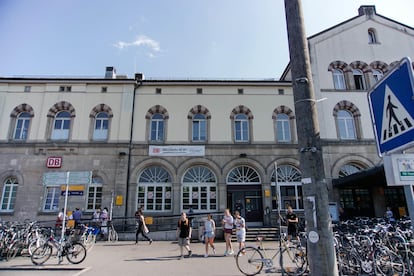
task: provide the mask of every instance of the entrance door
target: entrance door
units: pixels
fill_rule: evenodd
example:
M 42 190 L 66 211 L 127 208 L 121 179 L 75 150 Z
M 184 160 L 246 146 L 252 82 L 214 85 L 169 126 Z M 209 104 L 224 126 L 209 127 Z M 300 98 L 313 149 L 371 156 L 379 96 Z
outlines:
M 228 207 L 233 214 L 236 210 L 240 211 L 242 217 L 244 217 L 247 223 L 252 226 L 257 225 L 262 225 L 263 221 L 263 206 L 261 192 L 261 185 L 229 185 L 227 193 L 227 201 Z

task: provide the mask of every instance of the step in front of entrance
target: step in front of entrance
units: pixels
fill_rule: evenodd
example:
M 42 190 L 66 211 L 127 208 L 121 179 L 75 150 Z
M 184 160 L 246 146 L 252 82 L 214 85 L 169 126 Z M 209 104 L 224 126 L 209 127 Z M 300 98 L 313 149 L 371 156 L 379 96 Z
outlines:
M 278 235 L 279 231 L 278 228 L 272 227 L 253 228 L 249 227 L 246 232 L 246 241 L 251 242 L 255 242 L 257 237 L 262 237 L 267 241 L 274 241 L 278 240 L 279 234 Z M 232 237 L 232 242 L 237 242 L 237 238 L 235 234 Z

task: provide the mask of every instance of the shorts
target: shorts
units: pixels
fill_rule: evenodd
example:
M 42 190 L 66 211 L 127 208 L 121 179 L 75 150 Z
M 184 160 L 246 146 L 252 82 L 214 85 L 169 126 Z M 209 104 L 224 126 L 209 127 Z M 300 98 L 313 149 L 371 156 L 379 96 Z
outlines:
M 183 238 L 179 237 L 178 240 L 178 245 L 181 246 L 186 246 L 190 244 L 190 239 L 188 238 Z
M 236 232 L 237 242 L 245 242 L 246 234 L 246 232 L 244 231 L 239 231 L 241 232 Z
M 228 234 L 232 234 L 233 230 L 232 228 L 224 228 L 224 233 Z
M 215 236 L 214 232 L 205 232 L 204 235 L 205 238 L 214 238 Z

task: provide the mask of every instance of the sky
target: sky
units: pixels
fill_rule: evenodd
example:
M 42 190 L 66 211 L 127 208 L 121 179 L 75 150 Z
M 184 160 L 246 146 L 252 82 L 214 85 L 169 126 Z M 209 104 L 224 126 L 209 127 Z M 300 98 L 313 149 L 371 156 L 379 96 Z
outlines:
M 284 0 L 80 0 L 0 0 L 0 76 L 103 77 L 107 66 L 115 66 L 118 75 L 126 75 L 132 79 L 137 72 L 143 73 L 146 79 L 258 79 L 279 78 L 289 61 L 289 57 L 284 4 Z M 306 35 L 311 36 L 357 15 L 360 5 L 375 5 L 377 13 L 414 28 L 414 0 L 302 0 Z

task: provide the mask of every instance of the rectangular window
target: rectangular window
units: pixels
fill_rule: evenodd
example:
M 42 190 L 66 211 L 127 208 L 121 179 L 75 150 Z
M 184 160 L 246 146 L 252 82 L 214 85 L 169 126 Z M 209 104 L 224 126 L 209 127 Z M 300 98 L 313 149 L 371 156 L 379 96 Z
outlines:
M 156 94 L 161 94 L 162 93 L 162 89 L 160 88 L 156 88 L 156 92 L 155 90 Z
M 146 186 L 138 186 L 137 204 L 137 208 L 142 208 L 147 211 L 170 211 L 172 207 L 171 194 L 171 186 L 163 185 L 150 185 Z
M 198 142 L 202 141 L 206 141 L 206 128 L 207 128 L 205 120 L 194 120 L 193 123 L 192 141 L 198 141 Z
M 31 92 L 31 86 L 25 86 L 24 88 L 24 92 Z
M 87 202 L 87 210 L 89 210 L 91 211 L 102 207 L 102 186 L 91 185 L 88 189 Z
M 12 211 L 14 210 L 15 200 L 16 200 L 17 188 L 19 186 L 12 184 L 5 184 L 3 191 L 1 205 L 1 211 Z
M 43 208 L 44 211 L 56 211 L 58 210 L 60 194 L 61 191 L 60 186 L 47 186 L 45 189 L 45 193 L 44 197 Z
M 249 138 L 248 137 L 248 122 L 246 121 L 235 121 L 235 141 L 238 142 L 247 142 Z
M 197 88 L 196 92 L 197 90 L 197 94 L 202 94 L 203 93 L 203 89 L 201 88 Z

